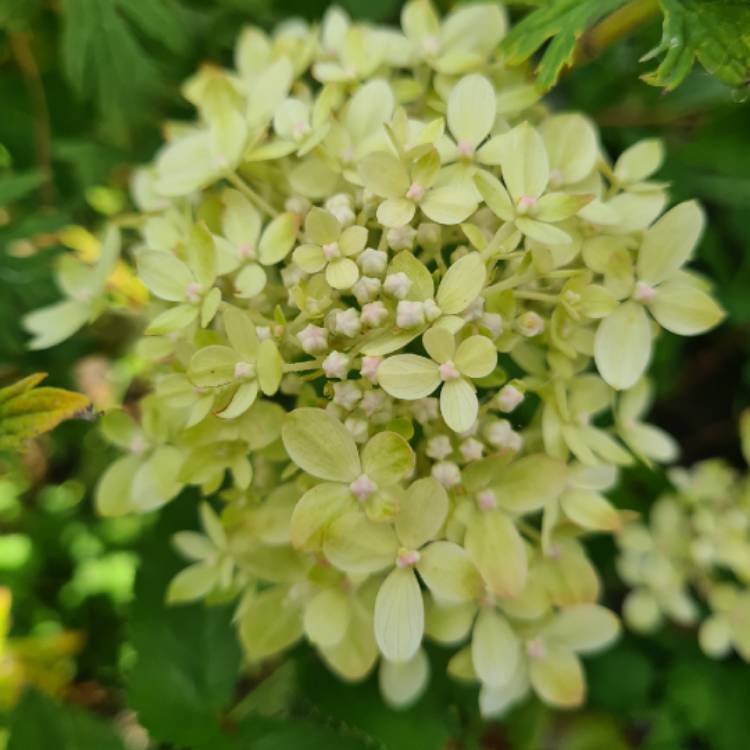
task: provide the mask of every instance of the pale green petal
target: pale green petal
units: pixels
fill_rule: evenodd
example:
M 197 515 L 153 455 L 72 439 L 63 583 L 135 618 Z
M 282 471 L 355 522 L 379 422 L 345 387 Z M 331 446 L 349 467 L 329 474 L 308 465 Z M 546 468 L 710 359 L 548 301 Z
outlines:
M 422 594 L 414 572 L 409 568 L 395 568 L 388 576 L 379 589 L 375 604 L 374 621 L 374 632 L 380 651 L 387 660 L 394 662 L 405 662 L 413 658 L 420 646 L 424 630 L 424 608 Z
M 315 273 L 321 271 L 326 265 L 326 259 L 322 249 L 319 245 L 311 244 L 305 244 L 297 247 L 292 256 L 294 263 L 307 273 Z
M 355 262 L 349 258 L 337 258 L 327 264 L 326 271 L 326 280 L 331 287 L 335 289 L 348 289 L 352 287 L 359 277 L 359 268 Z
M 479 701 L 481 716 L 489 718 L 498 718 L 504 715 L 506 711 L 525 698 L 530 687 L 527 670 L 523 660 L 519 660 L 515 673 L 507 684 L 500 688 L 493 688 L 483 684 L 480 690 Z
M 182 488 L 182 484 L 176 480 L 184 459 L 181 451 L 171 446 L 159 446 L 151 455 L 138 469 L 133 478 L 131 494 L 133 505 L 141 512 L 152 510 L 165 504 L 174 498 Z
M 287 415 L 282 430 L 282 440 L 289 456 L 302 470 L 319 478 L 332 481 L 351 482 L 360 475 L 360 461 L 356 445 L 351 435 L 344 425 L 324 410 L 312 408 L 301 408 L 293 411 Z
M 354 511 L 345 514 L 334 520 L 325 533 L 323 544 L 323 550 L 326 557 L 335 568 L 352 575 L 368 575 L 391 567 L 394 563 L 398 550 L 398 541 L 392 528 L 384 524 L 372 523 L 362 511 Z
M 222 234 L 236 247 L 248 246 L 254 249 L 260 235 L 261 223 L 261 217 L 257 210 L 243 194 L 236 190 L 227 188 L 222 194 L 222 202 L 225 208 L 222 217 Z
M 327 528 L 335 519 L 354 508 L 355 504 L 348 487 L 342 484 L 328 483 L 323 483 L 313 487 L 302 496 L 295 507 L 290 522 L 290 536 L 292 544 L 299 549 L 308 551 L 319 549 L 322 545 L 324 535 Z
M 425 300 L 434 296 L 434 284 L 431 273 L 426 266 L 409 251 L 402 251 L 393 258 L 388 267 L 388 273 L 393 274 L 402 272 L 410 279 L 411 287 L 406 299 L 415 300 Z
M 198 387 L 216 387 L 228 384 L 235 380 L 235 366 L 241 360 L 236 352 L 230 347 L 218 345 L 211 345 L 197 351 L 191 358 L 187 374 L 191 382 Z
M 344 229 L 339 239 L 339 247 L 343 255 L 350 256 L 360 253 L 366 247 L 368 236 L 368 232 L 366 227 L 357 225 L 353 225 Z
M 280 57 L 258 74 L 253 76 L 248 97 L 248 104 L 246 114 L 247 123 L 252 128 L 261 127 L 268 123 L 281 102 L 286 98 L 294 78 L 294 71 L 291 61 L 286 57 Z
M 186 263 L 196 280 L 204 289 L 208 289 L 214 283 L 216 276 L 216 252 L 213 237 L 204 223 L 195 225 L 191 231 L 186 246 Z M 174 257 L 164 253 L 165 257 Z
M 218 582 L 218 571 L 215 567 L 201 563 L 182 569 L 170 582 L 166 595 L 166 601 L 170 604 L 177 604 L 190 602 L 203 598 L 214 589 Z
M 245 299 L 253 298 L 262 292 L 266 285 L 267 279 L 265 271 L 257 264 L 252 263 L 241 269 L 234 280 L 234 290 L 235 296 Z
M 538 131 L 524 121 L 508 133 L 502 163 L 502 177 L 516 205 L 522 197 L 539 198 L 546 188 L 549 175 L 549 167 L 545 145 Z
M 481 378 L 487 376 L 495 369 L 497 362 L 497 351 L 492 341 L 483 335 L 473 335 L 461 342 L 456 350 L 454 362 L 458 370 L 464 375 L 471 378 Z
M 182 301 L 186 299 L 188 286 L 195 281 L 186 265 L 171 254 L 153 251 L 146 251 L 138 254 L 136 260 L 139 277 L 157 297 L 170 301 Z
M 265 339 L 260 344 L 258 351 L 257 368 L 258 380 L 261 389 L 265 395 L 273 395 L 277 392 L 281 382 L 283 374 L 283 360 L 276 344 L 272 339 Z
M 400 399 L 413 400 L 423 398 L 431 394 L 440 385 L 440 378 L 438 366 L 432 361 L 422 356 L 410 354 L 404 354 L 387 358 L 378 366 L 377 375 L 379 384 L 390 395 Z
M 618 636 L 620 632 L 620 623 L 615 614 L 605 607 L 595 604 L 579 604 L 561 610 L 543 631 L 544 639 L 554 645 L 571 650 L 578 653 L 589 653 L 601 650 L 612 643 Z
M 199 315 L 199 311 L 196 306 L 188 304 L 185 304 L 172 307 L 153 318 L 145 330 L 145 335 L 150 336 L 159 336 L 181 330 L 195 321 Z
M 726 313 L 710 295 L 698 288 L 677 282 L 660 285 L 649 307 L 657 322 L 664 328 L 678 335 L 696 335 L 706 332 L 720 323 Z
M 485 284 L 487 275 L 485 264 L 480 254 L 473 252 L 460 258 L 448 268 L 439 286 L 436 298 L 437 303 L 443 313 L 449 315 L 461 313 L 479 296 Z
M 572 242 L 571 236 L 561 229 L 551 224 L 524 217 L 518 217 L 515 222 L 518 229 L 530 238 L 547 245 L 566 245 Z
M 452 359 L 455 353 L 455 336 L 445 328 L 440 326 L 433 326 L 425 332 L 422 338 L 423 346 L 430 357 L 437 362 L 441 364 Z
M 445 423 L 455 432 L 464 432 L 471 428 L 476 420 L 478 412 L 478 401 L 474 387 L 465 378 L 458 378 L 444 383 L 440 393 L 440 410 Z
M 584 194 L 571 194 L 559 192 L 547 193 L 540 198 L 534 208 L 534 217 L 540 221 L 545 222 L 558 222 L 571 217 L 576 214 L 591 201 L 592 196 Z
M 474 179 L 476 186 L 490 210 L 497 216 L 505 221 L 513 221 L 516 215 L 516 211 L 511 198 L 503 184 L 495 177 L 488 172 L 481 170 L 475 175 Z
M 474 197 L 466 189 L 459 186 L 448 185 L 430 189 L 420 203 L 421 210 L 427 217 L 438 224 L 449 225 L 460 224 L 473 214 L 477 207 L 477 203 Z
M 99 427 L 106 440 L 114 445 L 127 450 L 141 434 L 140 428 L 131 415 L 120 409 L 111 409 L 102 416 L 99 423 Z
M 369 612 L 364 612 L 362 607 L 354 607 L 349 627 L 342 641 L 333 647 L 321 648 L 321 653 L 328 666 L 342 679 L 353 682 L 358 682 L 365 678 L 377 661 L 378 651 L 373 632 L 371 616 Z
M 615 177 L 622 182 L 633 183 L 646 179 L 659 169 L 664 159 L 664 149 L 663 142 L 659 139 L 646 139 L 638 142 L 624 151 L 618 159 L 614 168 Z
M 581 181 L 591 173 L 598 157 L 598 140 L 596 128 L 588 118 L 576 113 L 565 113 L 552 116 L 544 120 L 540 128 L 549 158 L 550 173 L 555 176 L 557 184 L 567 185 Z
M 95 495 L 95 503 L 98 513 L 105 517 L 121 516 L 135 511 L 136 507 L 131 498 L 132 479 L 140 465 L 140 459 L 135 456 L 125 456 L 111 463 L 99 480 Z
M 594 348 L 595 361 L 600 374 L 609 385 L 618 390 L 624 390 L 633 386 L 644 372 L 650 359 L 652 346 L 649 319 L 643 306 L 634 302 L 626 302 L 618 307 L 614 312 L 600 323 L 595 337 Z
M 243 361 L 251 362 L 255 360 L 258 349 L 258 340 L 254 323 L 247 313 L 235 307 L 227 306 L 222 315 L 226 335 L 230 345 Z
M 449 508 L 449 498 L 443 486 L 430 476 L 415 481 L 409 488 L 402 499 L 395 521 L 395 528 L 401 544 L 408 549 L 418 549 L 431 540 L 436 538 L 446 519 Z
M 409 175 L 405 167 L 397 157 L 385 151 L 380 151 L 368 155 L 359 163 L 358 168 L 359 175 L 366 188 L 370 190 L 377 195 L 389 198 L 403 198 L 410 187 Z
M 385 80 L 379 79 L 365 83 L 359 87 L 350 99 L 343 118 L 343 122 L 350 135 L 354 144 L 360 144 L 372 133 L 381 128 L 383 123 L 387 122 L 391 117 L 395 103 L 393 94 L 390 86 Z
M 510 682 L 517 668 L 520 657 L 520 642 L 507 620 L 491 608 L 486 608 L 480 611 L 474 628 L 471 645 L 472 663 L 477 676 L 482 684 L 499 689 Z
M 565 462 L 543 454 L 535 454 L 523 457 L 498 472 L 491 485 L 496 493 L 498 503 L 501 507 L 514 514 L 530 513 L 542 508 L 549 502 L 557 498 L 566 486 L 568 474 Z
M 562 494 L 561 501 L 561 506 L 567 517 L 581 528 L 598 531 L 614 531 L 620 528 L 622 524 L 620 515 L 616 508 L 601 494 L 592 490 L 580 489 L 571 489 Z
M 330 243 L 337 242 L 341 233 L 341 226 L 336 217 L 327 211 L 317 207 L 312 207 L 307 215 L 304 223 L 305 233 L 310 241 L 320 246 Z
M 671 209 L 646 231 L 639 251 L 636 269 L 640 279 L 650 284 L 658 284 L 683 266 L 691 256 L 703 230 L 705 219 L 704 213 L 696 201 L 688 201 L 679 204 Z
M 260 262 L 265 265 L 271 265 L 281 262 L 288 254 L 294 245 L 297 236 L 298 226 L 297 219 L 293 213 L 282 213 L 275 217 L 265 228 L 259 242 L 258 255 Z
M 614 228 L 623 233 L 646 229 L 662 212 L 667 202 L 666 193 L 662 191 L 651 191 L 643 193 L 620 193 L 606 203 L 606 204 L 618 214 L 619 220 Z
M 422 41 L 426 37 L 438 35 L 440 30 L 440 20 L 429 0 L 412 0 L 404 5 L 401 12 L 401 27 L 409 39 L 416 42 Z
M 486 511 L 475 515 L 469 523 L 464 542 L 465 549 L 479 570 L 489 590 L 498 596 L 511 597 L 518 595 L 525 587 L 527 576 L 527 555 L 523 540 L 511 519 L 503 511 Z M 498 555 L 498 550 L 503 550 L 502 555 Z
M 475 147 L 488 135 L 494 123 L 496 110 L 495 92 L 493 86 L 485 76 L 477 74 L 473 74 L 462 77 L 453 88 L 448 99 L 447 108 L 447 124 L 454 138 L 459 142 L 463 141 Z
M 545 655 L 541 658 L 531 660 L 529 665 L 530 679 L 534 690 L 545 703 L 559 708 L 571 708 L 581 705 L 585 698 L 585 680 L 582 667 L 579 659 L 571 650 L 545 647 Z
M 464 641 L 468 636 L 476 614 L 476 605 L 472 602 L 467 602 L 462 604 L 441 606 L 429 597 L 426 601 L 426 611 L 425 634 L 434 640 L 442 644 L 454 645 Z
M 409 223 L 412 219 L 416 211 L 416 206 L 411 200 L 401 197 L 391 198 L 384 201 L 378 206 L 377 213 L 377 219 L 384 227 L 402 227 Z
M 252 382 L 244 383 L 237 388 L 230 401 L 223 410 L 217 413 L 218 418 L 229 420 L 235 419 L 245 413 L 252 405 L 255 401 L 259 390 L 257 380 Z
M 415 461 L 414 452 L 408 442 L 400 435 L 394 432 L 386 431 L 374 435 L 363 448 L 361 456 L 362 471 L 380 487 L 387 486 L 398 482 L 413 471 Z
M 217 287 L 213 287 L 204 297 L 200 306 L 200 327 L 205 328 L 212 322 L 218 311 L 222 301 L 222 297 L 221 290 Z
M 453 604 L 476 600 L 482 593 L 484 586 L 481 576 L 465 549 L 452 541 L 437 541 L 430 544 L 422 550 L 417 568 L 422 579 L 438 601 L 443 604 Z
M 300 604 L 290 596 L 286 587 L 278 586 L 253 595 L 248 601 L 243 602 L 239 623 L 240 638 L 247 656 L 252 660 L 260 660 L 284 651 L 303 635 L 302 614 Z
M 91 305 L 74 300 L 63 301 L 28 313 L 23 318 L 23 327 L 34 336 L 28 344 L 28 349 L 37 350 L 46 349 L 64 341 L 86 324 L 91 316 Z
M 670 434 L 652 425 L 636 422 L 629 425 L 619 427 L 619 433 L 630 448 L 636 454 L 661 463 L 672 463 L 678 458 L 680 451 L 679 445 Z
M 493 52 L 505 34 L 508 23 L 503 7 L 492 3 L 467 3 L 457 7 L 444 20 L 441 32 L 443 47 L 446 51 L 436 62 L 436 67 L 445 73 L 459 72 L 460 68 L 452 70 L 444 68 L 451 56 L 471 62 L 473 68 Z
M 420 648 L 411 659 L 405 662 L 395 663 L 384 659 L 381 663 L 379 674 L 379 688 L 387 704 L 395 708 L 406 708 L 415 702 L 427 686 L 430 670 L 429 661 L 425 652 Z
M 319 592 L 310 600 L 305 608 L 303 622 L 306 636 L 313 643 L 322 647 L 330 647 L 342 642 L 351 618 L 351 609 L 346 596 L 343 591 L 332 588 L 328 588 Z

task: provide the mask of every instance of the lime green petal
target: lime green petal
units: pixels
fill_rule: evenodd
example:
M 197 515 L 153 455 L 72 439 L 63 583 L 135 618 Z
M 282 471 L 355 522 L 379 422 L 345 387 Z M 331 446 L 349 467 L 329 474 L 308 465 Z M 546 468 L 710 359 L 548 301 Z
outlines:
M 410 706 L 418 699 L 428 683 L 430 670 L 429 661 L 425 652 L 420 648 L 410 660 L 400 663 L 395 663 L 384 659 L 381 663 L 379 677 L 379 685 L 381 693 L 388 704 L 393 707 L 401 709 Z
M 449 267 L 440 284 L 436 298 L 437 303 L 443 313 L 449 315 L 461 313 L 479 296 L 485 284 L 487 276 L 486 268 L 480 253 L 469 253 L 459 259 Z
M 618 390 L 624 390 L 633 386 L 644 372 L 650 359 L 652 346 L 650 325 L 645 309 L 635 302 L 625 302 L 600 323 L 595 337 L 594 348 L 595 361 L 600 374 L 609 385 Z
M 190 360 L 188 371 L 188 377 L 193 384 L 199 387 L 216 387 L 228 384 L 235 380 L 235 365 L 241 361 L 237 353 L 230 347 L 218 345 L 212 345 L 197 351 Z
M 172 446 L 161 446 L 154 450 L 150 457 L 142 464 L 133 477 L 131 496 L 134 506 L 141 512 L 152 510 L 165 504 L 174 498 L 182 488 L 182 484 L 176 480 L 183 463 L 183 456 L 181 451 Z
M 725 312 L 710 295 L 696 287 L 674 282 L 661 285 L 649 307 L 654 317 L 662 327 L 678 335 L 696 335 L 706 332 L 720 323 L 725 316 Z
M 476 420 L 478 412 L 478 401 L 474 387 L 464 378 L 458 378 L 444 383 L 440 394 L 440 411 L 445 422 L 453 431 L 461 433 L 469 430 Z
M 476 198 L 463 187 L 451 185 L 430 189 L 421 202 L 420 207 L 423 213 L 430 219 L 438 224 L 449 225 L 459 224 L 471 216 L 477 208 Z
M 441 364 L 452 359 L 455 353 L 455 338 L 453 334 L 445 328 L 440 326 L 433 326 L 425 332 L 422 338 L 423 346 L 430 357 L 437 362 Z
M 476 613 L 476 605 L 472 602 L 467 602 L 455 605 L 443 605 L 439 604 L 429 597 L 426 602 L 425 634 L 441 644 L 454 645 L 465 641 L 471 629 Z
M 329 562 L 337 569 L 352 575 L 368 575 L 392 567 L 398 551 L 398 543 L 394 531 L 389 525 L 372 523 L 362 511 L 352 511 L 339 517 L 330 525 L 325 534 L 323 544 L 323 551 Z
M 449 499 L 445 489 L 441 484 L 431 477 L 426 477 L 416 481 L 409 487 L 402 500 L 395 521 L 395 528 L 401 544 L 408 549 L 419 549 L 427 542 L 436 538 L 446 519 L 449 508 Z
M 311 244 L 297 246 L 292 256 L 294 263 L 307 273 L 316 273 L 322 270 L 326 265 L 326 259 L 322 249 L 319 245 Z
M 390 198 L 384 201 L 378 206 L 377 213 L 377 219 L 384 227 L 402 227 L 409 223 L 412 219 L 416 211 L 416 207 L 414 203 L 406 198 L 402 197 Z
M 462 374 L 471 378 L 481 378 L 487 376 L 495 369 L 497 362 L 497 350 L 491 340 L 484 336 L 474 335 L 466 339 L 459 344 L 455 354 L 455 365 Z
M 243 602 L 239 623 L 240 638 L 247 656 L 252 660 L 260 660 L 276 654 L 288 648 L 303 635 L 302 614 L 300 604 L 290 597 L 286 587 L 278 586 L 253 595 L 249 601 Z
M 368 230 L 364 226 L 352 225 L 343 230 L 339 239 L 339 248 L 343 255 L 348 256 L 356 255 L 364 249 L 367 243 L 368 235 Z
M 337 242 L 341 233 L 341 225 L 334 215 L 323 209 L 314 206 L 307 214 L 304 225 L 306 235 L 311 242 L 321 246 L 330 243 Z
M 64 301 L 30 312 L 23 317 L 23 327 L 34 336 L 27 346 L 34 351 L 49 348 L 67 339 L 88 322 L 92 312 L 90 304 L 73 300 Z
M 634 183 L 646 179 L 659 169 L 664 159 L 664 149 L 663 142 L 659 139 L 644 139 L 625 150 L 618 159 L 614 168 L 614 173 L 618 180 L 627 183 Z
M 497 216 L 505 221 L 513 221 L 516 215 L 516 211 L 511 198 L 503 184 L 495 177 L 488 172 L 481 170 L 475 175 L 474 179 L 476 186 L 485 202 L 492 212 Z
M 582 667 L 579 659 L 572 651 L 560 648 L 546 648 L 543 658 L 533 659 L 529 663 L 530 680 L 535 691 L 544 702 L 554 707 L 569 708 L 581 705 L 585 698 L 585 680 Z
M 423 548 L 417 568 L 422 579 L 437 600 L 442 604 L 454 604 L 476 600 L 483 593 L 484 585 L 480 574 L 464 548 L 454 542 L 446 541 L 436 541 Z
M 355 507 L 355 503 L 347 486 L 342 484 L 330 483 L 323 483 L 313 487 L 302 496 L 295 507 L 290 522 L 290 536 L 292 544 L 297 548 L 306 551 L 317 550 L 322 547 L 323 537 L 328 526 L 337 518 Z
M 272 395 L 276 393 L 280 385 L 283 374 L 283 361 L 277 346 L 275 342 L 269 338 L 261 342 L 258 352 L 258 378 L 261 389 L 265 395 Z
M 561 610 L 543 631 L 544 640 L 557 646 L 568 649 L 578 653 L 589 653 L 599 651 L 612 643 L 618 636 L 620 632 L 620 623 L 615 614 L 605 607 L 595 604 L 579 604 Z
M 265 271 L 257 264 L 252 263 L 241 269 L 234 280 L 234 290 L 235 296 L 244 299 L 249 299 L 255 297 L 261 293 L 266 286 L 267 280 Z
M 522 197 L 539 198 L 547 186 L 549 175 L 549 167 L 545 145 L 538 131 L 524 121 L 508 133 L 502 163 L 502 177 L 512 198 L 517 204 Z
M 136 261 L 139 277 L 157 297 L 169 301 L 182 301 L 186 299 L 188 286 L 195 281 L 187 266 L 171 254 L 153 251 L 146 251 L 136 255 Z
M 218 571 L 215 567 L 201 563 L 197 563 L 182 570 L 171 580 L 166 593 L 166 601 L 170 604 L 177 604 L 190 602 L 203 598 L 214 589 L 218 582 Z
M 328 263 L 326 270 L 326 280 L 331 287 L 335 289 L 348 289 L 352 287 L 359 277 L 359 268 L 355 262 L 349 258 L 338 258 Z
M 321 479 L 345 482 L 351 482 L 360 475 L 360 462 L 357 447 L 350 433 L 339 421 L 322 409 L 308 408 L 301 408 L 293 411 L 287 415 L 282 430 L 282 440 L 289 456 L 302 470 Z
M 675 206 L 665 214 L 645 232 L 638 255 L 637 272 L 640 279 L 652 285 L 660 283 L 683 266 L 686 261 L 690 258 L 703 230 L 705 219 L 704 213 L 696 201 L 688 201 Z
M 244 383 L 236 390 L 229 403 L 222 411 L 218 412 L 217 416 L 223 419 L 235 419 L 245 413 L 254 403 L 258 393 L 258 384 L 256 380 L 248 383 Z
M 100 479 L 96 488 L 95 499 L 96 510 L 103 516 L 108 517 L 124 515 L 135 511 L 136 507 L 131 498 L 132 480 L 140 465 L 140 459 L 135 456 L 125 456 L 111 463 Z
M 462 77 L 453 88 L 448 99 L 447 110 L 447 124 L 454 138 L 459 142 L 464 142 L 475 147 L 488 135 L 494 123 L 496 111 L 495 91 L 491 83 L 484 75 L 472 74 Z
M 599 154 L 598 136 L 595 125 L 587 118 L 577 113 L 565 113 L 552 116 L 542 122 L 540 129 L 548 155 L 550 171 L 556 178 L 558 184 L 568 185 L 582 181 L 592 172 Z
M 440 385 L 440 378 L 438 366 L 432 361 L 424 357 L 410 354 L 404 354 L 387 358 L 378 366 L 377 375 L 379 384 L 390 395 L 400 399 L 413 400 L 423 398 L 431 394 Z
M 523 457 L 498 472 L 492 484 L 497 496 L 500 507 L 514 514 L 530 513 L 539 510 L 562 493 L 566 486 L 568 476 L 567 467 L 563 461 L 540 453 Z
M 482 683 L 490 687 L 500 688 L 509 683 L 517 668 L 520 657 L 520 642 L 507 620 L 491 608 L 486 608 L 480 611 L 474 627 L 471 645 L 472 663 L 477 676 Z
M 526 550 L 523 540 L 511 519 L 503 511 L 487 511 L 475 515 L 468 525 L 464 545 L 467 552 L 479 570 L 489 590 L 498 596 L 511 597 L 518 595 L 525 587 L 527 576 L 527 559 Z M 503 554 L 499 555 L 497 550 L 503 550 Z
M 524 217 L 518 217 L 515 222 L 518 229 L 530 238 L 547 245 L 566 245 L 571 243 L 572 239 L 568 233 L 551 224 Z
M 414 572 L 409 568 L 395 568 L 388 576 L 379 589 L 375 604 L 374 619 L 374 630 L 377 643 L 383 656 L 390 661 L 399 663 L 407 661 L 414 657 L 421 643 L 424 629 L 424 608 L 422 594 Z
M 322 647 L 329 647 L 334 646 L 341 642 L 348 628 L 351 617 L 351 609 L 347 598 L 343 591 L 331 588 L 327 588 L 317 593 L 307 604 L 305 608 L 303 622 L 306 636 L 312 643 Z
M 378 651 L 373 632 L 372 621 L 370 613 L 364 611 L 362 607 L 353 608 L 349 627 L 342 641 L 332 647 L 320 647 L 321 653 L 328 666 L 339 676 L 343 679 L 351 682 L 360 681 L 365 678 L 377 661 Z
M 258 256 L 261 263 L 265 265 L 273 265 L 282 261 L 288 254 L 294 245 L 297 236 L 298 226 L 296 215 L 287 212 L 277 216 L 266 226 L 260 239 L 258 249 Z
M 223 313 L 223 320 L 225 332 L 230 345 L 241 360 L 249 362 L 255 361 L 259 344 L 254 323 L 247 313 L 231 306 L 227 306 Z
M 408 442 L 400 435 L 394 432 L 385 431 L 374 435 L 366 444 L 362 450 L 361 459 L 363 473 L 371 479 L 380 487 L 387 486 L 398 482 L 413 471 L 415 460 L 414 452 Z
M 385 151 L 379 151 L 368 155 L 361 161 L 358 167 L 359 175 L 365 187 L 377 195 L 388 198 L 403 198 L 410 187 L 409 175 L 405 167 L 397 157 Z
M 562 494 L 561 501 L 561 506 L 566 516 L 574 523 L 584 529 L 598 531 L 616 531 L 621 527 L 622 523 L 620 515 L 616 508 L 601 494 L 592 490 L 580 489 L 571 489 Z
M 261 224 L 261 217 L 257 210 L 243 194 L 236 190 L 227 188 L 222 194 L 222 202 L 225 208 L 222 217 L 222 233 L 232 244 L 238 247 L 243 245 L 254 246 L 260 236 Z

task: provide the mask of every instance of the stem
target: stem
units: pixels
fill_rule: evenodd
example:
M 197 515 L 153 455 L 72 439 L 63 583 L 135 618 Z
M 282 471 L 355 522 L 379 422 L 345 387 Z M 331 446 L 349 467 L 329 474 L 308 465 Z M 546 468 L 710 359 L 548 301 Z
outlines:
M 55 189 L 52 176 L 51 153 L 51 131 L 48 106 L 40 72 L 30 44 L 28 35 L 24 32 L 16 32 L 9 35 L 9 39 L 12 52 L 21 71 L 31 102 L 34 114 L 34 139 L 36 159 L 39 168 L 46 178 L 40 187 L 40 194 L 43 202 L 48 205 L 54 203 L 55 197 Z
M 278 213 L 267 201 L 254 190 L 236 173 L 230 173 L 225 176 L 234 186 L 254 203 L 263 211 L 271 217 L 276 217 Z
M 549 303 L 552 304 L 557 304 L 559 300 L 557 295 L 540 292 L 519 290 L 515 290 L 514 296 L 520 299 L 525 299 Z
M 321 360 L 316 360 L 306 361 L 294 363 L 288 363 L 284 365 L 284 372 L 288 373 L 291 372 L 300 372 L 317 369 L 321 367 Z
M 633 0 L 611 14 L 581 36 L 576 47 L 572 68 L 590 61 L 597 57 L 608 47 L 631 33 L 648 20 L 659 13 L 659 5 L 658 0 Z

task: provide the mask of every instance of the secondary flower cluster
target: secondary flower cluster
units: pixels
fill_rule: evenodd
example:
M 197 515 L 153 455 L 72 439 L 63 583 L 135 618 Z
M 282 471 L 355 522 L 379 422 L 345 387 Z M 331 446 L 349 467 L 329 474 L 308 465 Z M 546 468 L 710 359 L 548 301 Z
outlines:
M 723 460 L 713 459 L 699 463 L 690 470 L 674 469 L 669 473 L 675 491 L 661 497 L 652 507 L 649 523 L 629 524 L 618 537 L 621 553 L 618 566 L 621 576 L 633 589 L 625 601 L 624 614 L 626 621 L 633 629 L 645 632 L 653 631 L 667 618 L 683 626 L 699 626 L 699 644 L 706 654 L 719 659 L 734 649 L 746 662 L 750 660 L 750 476 L 740 474 Z M 750 462 L 750 411 L 742 419 L 743 441 L 746 459 Z
M 102 478 L 98 506 L 105 515 L 149 511 L 192 484 L 217 501 L 201 507 L 204 534 L 181 532 L 175 543 L 193 563 L 172 582 L 171 600 L 238 598 L 237 624 L 249 660 L 275 656 L 304 636 L 343 679 L 361 680 L 378 665 L 385 699 L 398 707 L 416 699 L 429 677 L 424 639 L 456 647 L 450 674 L 481 684 L 482 711 L 496 715 L 533 690 L 550 705 L 576 706 L 585 699 L 585 681 L 579 656 L 608 644 L 619 631 L 616 616 L 598 604 L 599 580 L 580 539 L 587 534 L 619 530 L 623 517 L 601 494 L 616 482 L 617 467 L 634 461 L 672 461 L 676 452 L 670 437 L 640 420 L 648 404 L 644 374 L 660 327 L 685 336 L 706 331 L 723 317 L 702 279 L 684 268 L 702 231 L 703 213 L 693 201 L 668 210 L 665 184 L 650 180 L 661 164 L 661 145 L 654 141 L 639 142 L 610 164 L 593 123 L 579 113 L 549 114 L 523 69 L 509 69 L 495 51 L 507 24 L 498 4 L 466 4 L 441 21 L 427 0 L 413 0 L 404 7 L 401 31 L 352 23 L 340 9 L 329 10 L 319 30 L 293 21 L 271 35 L 245 29 L 236 48 L 234 71 L 205 66 L 183 88 L 199 115 L 194 123 L 168 125 L 166 147 L 134 180 L 137 271 L 154 298 L 138 353 L 154 389 L 141 403 L 139 421 L 117 411 L 104 417 L 105 434 L 126 452 Z

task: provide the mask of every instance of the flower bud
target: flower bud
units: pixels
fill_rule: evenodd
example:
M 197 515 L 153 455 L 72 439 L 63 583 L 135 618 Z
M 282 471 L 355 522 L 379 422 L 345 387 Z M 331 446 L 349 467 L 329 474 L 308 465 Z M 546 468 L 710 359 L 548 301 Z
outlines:
M 309 354 L 318 354 L 324 352 L 328 349 L 327 331 L 323 328 L 309 324 L 296 335 L 304 351 Z

